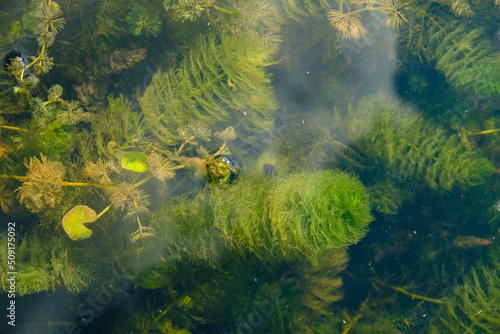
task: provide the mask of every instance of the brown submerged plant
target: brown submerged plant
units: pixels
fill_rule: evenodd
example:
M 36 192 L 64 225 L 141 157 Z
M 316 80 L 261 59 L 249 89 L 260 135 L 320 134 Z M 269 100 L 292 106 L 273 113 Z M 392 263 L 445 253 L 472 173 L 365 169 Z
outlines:
M 14 205 L 14 198 L 13 194 L 10 190 L 6 188 L 5 184 L 4 184 L 0 182 L 0 206 L 3 211 L 7 214 L 10 212 L 10 208 Z
M 172 179 L 175 175 L 174 164 L 166 159 L 161 155 L 155 152 L 151 154 L 147 158 L 147 160 L 150 171 L 156 179 L 163 181 L 167 179 Z
M 108 160 L 98 159 L 96 163 L 90 162 L 86 164 L 84 169 L 84 173 L 95 181 L 101 184 L 107 185 L 111 184 L 111 180 L 109 175 L 115 171 L 116 167 L 113 162 Z
M 351 38 L 356 39 L 360 39 L 366 35 L 366 29 L 361 22 L 359 15 L 355 15 L 349 16 L 339 11 L 333 10 L 328 15 L 330 22 L 341 34 L 343 39 Z
M 62 163 L 55 161 L 50 161 L 42 154 L 40 154 L 41 160 L 34 157 L 30 159 L 29 164 L 26 159 L 24 163 L 29 171 L 24 179 L 23 185 L 16 190 L 19 192 L 18 197 L 21 203 L 34 212 L 40 211 L 43 207 L 54 207 L 61 199 L 63 195 L 62 185 L 66 172 Z
M 138 189 L 133 185 L 126 183 L 122 183 L 115 188 L 111 194 L 110 199 L 112 204 L 115 209 L 124 210 L 128 206 L 135 207 L 133 206 L 146 207 L 149 205 L 148 196 L 144 191 Z

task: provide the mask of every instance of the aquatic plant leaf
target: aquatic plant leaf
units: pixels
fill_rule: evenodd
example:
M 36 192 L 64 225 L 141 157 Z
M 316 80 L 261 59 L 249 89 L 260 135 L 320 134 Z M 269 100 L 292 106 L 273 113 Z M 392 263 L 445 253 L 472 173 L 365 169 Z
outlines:
M 123 157 L 121 161 L 121 166 L 122 168 L 136 172 L 141 172 L 139 173 L 145 172 L 148 170 L 147 165 L 147 155 L 141 152 L 135 151 L 131 151 L 133 152 L 127 152 Z
M 77 205 L 67 213 L 65 215 L 62 220 L 62 224 L 65 231 L 68 235 L 71 240 L 84 240 L 89 238 L 92 234 L 92 230 L 88 229 L 84 224 L 94 222 L 98 218 L 96 212 L 88 206 L 82 205 Z

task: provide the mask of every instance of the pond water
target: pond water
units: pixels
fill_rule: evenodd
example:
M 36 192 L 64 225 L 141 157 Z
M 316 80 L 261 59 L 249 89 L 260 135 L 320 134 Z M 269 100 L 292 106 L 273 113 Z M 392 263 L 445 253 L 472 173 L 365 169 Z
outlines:
M 500 46 L 498 38 L 499 2 L 450 1 L 208 0 L 154 0 L 143 3 L 130 0 L 81 1 L 23 0 L 0 6 L 0 50 L 4 64 L 0 82 L 0 215 L 1 333 L 340 333 L 500 333 L 500 274 L 499 236 L 500 192 L 498 173 L 500 138 Z

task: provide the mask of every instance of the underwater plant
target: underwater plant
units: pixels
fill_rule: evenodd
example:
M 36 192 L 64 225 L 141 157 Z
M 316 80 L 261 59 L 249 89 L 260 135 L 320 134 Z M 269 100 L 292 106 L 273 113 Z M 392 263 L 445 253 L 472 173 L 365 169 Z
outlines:
M 184 260 L 210 267 L 220 269 L 222 259 L 240 260 L 249 258 L 261 268 L 270 268 L 281 260 L 299 264 L 307 258 L 315 266 L 325 252 L 340 251 L 363 238 L 367 231 L 368 225 L 373 219 L 370 213 L 370 203 L 367 191 L 354 175 L 335 170 L 295 173 L 280 179 L 276 176 L 254 175 L 243 175 L 230 185 L 220 186 L 212 185 L 204 189 L 193 199 L 189 199 L 184 196 L 175 196 L 162 205 L 159 210 L 152 212 L 150 226 L 157 231 L 155 239 L 143 250 L 152 257 L 157 258 L 160 264 Z M 162 275 L 152 274 L 144 277 L 143 281 L 150 287 L 159 286 Z
M 401 48 L 406 49 L 424 61 L 434 65 L 437 70 L 442 72 L 447 80 L 454 89 L 461 92 L 492 97 L 500 93 L 500 73 L 499 69 L 500 62 L 490 39 L 486 38 L 485 28 L 481 26 L 470 25 L 467 21 L 457 19 L 437 8 L 429 11 L 422 10 L 410 18 L 412 27 L 403 29 L 402 33 Z
M 4 183 L 3 181 L 0 181 L 0 207 L 4 213 L 8 214 L 11 210 L 11 207 L 14 205 L 15 197 L 12 191 L 10 191 Z
M 74 293 L 78 293 L 86 289 L 94 279 L 97 272 L 94 265 L 84 260 L 85 256 L 81 256 L 82 250 L 69 245 L 70 241 L 61 236 L 52 236 L 41 231 L 32 231 L 30 234 L 19 238 L 16 250 L 16 267 L 17 271 L 16 280 L 16 295 L 21 296 L 47 291 L 54 291 L 61 286 Z M 0 239 L 0 247 L 3 252 L 1 256 L 0 276 L 2 281 L 3 290 L 7 292 L 6 285 L 7 272 L 12 271 L 8 268 L 7 249 L 7 237 L 2 236 Z
M 20 202 L 25 205 L 34 212 L 38 211 L 45 207 L 54 207 L 60 200 L 63 194 L 62 187 L 65 174 L 65 170 L 61 162 L 48 161 L 42 153 L 40 160 L 35 157 L 30 159 L 29 163 L 25 161 L 25 164 L 29 171 L 23 181 L 23 185 L 18 189 Z
M 301 303 L 311 312 L 307 312 L 310 320 L 305 324 L 296 324 L 300 327 L 308 327 L 319 326 L 319 323 L 327 321 L 323 316 L 331 316 L 333 313 L 331 308 L 332 304 L 341 300 L 344 295 L 342 289 L 343 284 L 341 275 L 347 266 L 349 258 L 346 252 L 342 251 L 336 251 L 334 252 L 326 252 L 319 256 L 318 267 L 312 267 L 305 272 L 305 282 L 301 294 Z M 310 329 L 309 332 L 316 332 Z
M 63 89 L 61 86 L 56 84 L 50 87 L 48 91 L 48 100 L 42 102 L 41 99 L 35 98 L 32 103 L 35 110 L 33 112 L 36 116 L 53 117 L 57 119 L 62 125 L 69 126 L 74 125 L 81 121 L 82 119 L 83 110 L 78 102 L 74 100 L 66 100 L 62 99 Z
M 62 86 L 55 84 L 48 89 L 46 98 L 32 96 L 31 92 L 26 96 L 17 96 L 19 101 L 26 102 L 29 106 L 30 117 L 15 117 L 26 112 L 26 105 L 9 115 L 9 123 L 18 122 L 14 125 L 8 125 L 7 121 L 2 119 L 0 127 L 8 131 L 0 132 L 0 149 L 0 155 L 11 156 L 20 161 L 27 156 L 37 155 L 42 153 L 49 157 L 58 159 L 65 155 L 68 151 L 72 150 L 81 137 L 82 131 L 72 126 L 85 120 L 83 109 L 77 101 L 62 99 L 63 91 Z
M 500 329 L 500 323 L 498 317 L 498 313 L 500 309 L 500 277 L 498 247 L 495 247 L 490 253 L 490 263 L 482 263 L 475 267 L 471 271 L 465 278 L 463 285 L 459 285 L 455 286 L 452 292 L 453 297 L 441 314 L 430 324 L 429 333 L 435 333 L 449 332 L 458 333 L 497 333 Z
M 145 8 L 141 7 L 134 7 L 127 17 L 127 22 L 129 26 L 129 30 L 136 36 L 144 35 L 149 38 L 150 37 L 157 37 L 161 30 L 161 25 L 162 23 L 157 13 L 149 13 Z
M 183 143 L 176 149 L 175 154 L 163 151 L 155 147 L 150 147 L 145 153 L 138 150 L 138 144 L 131 146 L 122 138 L 116 137 L 125 145 L 120 146 L 107 144 L 108 154 L 120 160 L 121 170 L 116 166 L 113 160 L 100 158 L 96 162 L 88 161 L 83 169 L 85 175 L 96 182 L 70 182 L 64 180 L 66 173 L 65 167 L 61 162 L 49 160 L 41 153 L 41 160 L 35 157 L 30 159 L 29 163 L 25 162 L 28 172 L 26 176 L 6 175 L 0 175 L 1 178 L 14 179 L 24 182 L 18 190 L 20 202 L 33 212 L 38 212 L 43 209 L 55 207 L 60 201 L 63 195 L 62 187 L 90 187 L 104 190 L 111 203 L 98 214 L 92 209 L 83 205 L 78 205 L 63 216 L 62 223 L 65 231 L 72 240 L 83 240 L 89 238 L 93 232 L 84 225 L 94 222 L 112 207 L 121 211 L 126 211 L 124 219 L 136 222 L 139 228 L 137 232 L 131 233 L 130 238 L 134 242 L 142 238 L 149 238 L 155 235 L 155 230 L 143 225 L 141 221 L 149 212 L 148 207 L 150 203 L 148 193 L 138 188 L 145 183 L 154 178 L 163 182 L 174 177 L 175 171 L 187 167 L 196 169 L 209 180 L 219 184 L 227 182 L 238 171 L 228 156 L 220 158 L 228 142 L 235 139 L 236 135 L 232 127 L 228 127 L 223 131 L 217 132 L 213 135 L 221 140 L 222 144 L 216 152 L 211 155 L 205 148 L 200 148 L 201 158 L 180 155 L 187 145 L 196 144 L 194 139 L 203 139 L 208 140 L 212 134 L 209 128 L 201 122 L 195 122 L 184 129 L 179 127 L 178 131 Z M 138 176 L 133 181 L 131 176 Z M 140 145 L 149 144 L 145 142 Z
M 361 13 L 375 11 L 380 12 L 386 25 L 396 30 L 399 38 L 400 53 L 410 52 L 422 60 L 427 62 L 443 73 L 452 87 L 461 92 L 494 96 L 500 92 L 500 72 L 498 68 L 500 63 L 490 39 L 485 34 L 487 23 L 483 26 L 464 20 L 474 16 L 476 11 L 485 16 L 485 6 L 489 6 L 491 11 L 497 11 L 492 1 L 484 5 L 462 0 L 456 0 L 437 3 L 433 1 L 418 2 L 412 1 L 387 1 L 383 0 L 369 1 L 350 1 L 338 0 L 339 8 L 331 10 L 328 15 L 330 22 L 340 33 L 343 39 L 360 39 L 366 35 L 366 29 L 362 21 Z
M 329 11 L 331 8 L 330 2 L 327 0 L 298 0 L 280 0 L 281 4 L 280 9 L 284 12 L 283 17 L 293 20 L 294 24 L 302 22 L 307 18 L 311 17 L 317 20 L 325 20 L 325 12 Z
M 404 9 L 408 4 L 403 1 L 398 0 L 394 1 L 385 1 L 381 0 L 371 1 L 350 1 L 338 0 L 339 9 L 334 9 L 330 11 L 328 15 L 331 25 L 335 27 L 340 33 L 343 38 L 359 39 L 365 36 L 367 31 L 361 20 L 361 12 L 378 11 L 382 13 L 384 20 L 387 26 L 393 28 L 398 28 L 408 21 L 402 9 Z
M 211 195 L 210 203 L 213 208 L 215 225 L 236 248 L 244 252 L 249 251 L 256 254 L 263 262 L 272 258 L 281 259 L 294 259 L 305 257 L 314 259 L 316 255 L 326 250 L 342 249 L 358 241 L 366 234 L 368 224 L 374 219 L 370 213 L 370 203 L 367 192 L 356 177 L 344 172 L 325 170 L 326 171 L 306 172 L 291 174 L 283 179 L 274 179 L 263 176 L 244 176 L 233 186 L 226 189 L 216 189 Z
M 331 10 L 328 15 L 330 22 L 341 34 L 343 38 L 349 38 L 358 39 L 363 37 L 366 33 L 366 29 L 361 21 L 361 13 L 375 11 L 380 12 L 386 25 L 391 28 L 398 29 L 409 23 L 413 24 L 410 20 L 415 16 L 422 14 L 427 14 L 432 4 L 440 4 L 437 6 L 447 6 L 457 17 L 464 18 L 470 18 L 475 16 L 475 11 L 481 11 L 484 9 L 477 3 L 469 2 L 466 0 L 452 0 L 448 2 L 436 2 L 432 1 L 424 2 L 420 2 L 400 0 L 390 1 L 381 0 L 369 1 L 365 0 L 359 1 L 341 0 L 337 0 L 339 8 Z M 431 19 L 432 23 L 437 23 L 437 19 Z M 499 5 L 497 1 L 495 5 Z
M 42 0 L 37 2 L 35 6 L 29 15 L 29 19 L 33 28 L 33 33 L 37 40 L 40 49 L 37 57 L 31 57 L 32 61 L 27 63 L 23 56 L 18 54 L 11 54 L 9 63 L 6 63 L 6 70 L 9 74 L 13 78 L 17 85 L 14 90 L 17 93 L 29 95 L 32 88 L 37 84 L 38 80 L 35 76 L 29 74 L 28 71 L 32 66 L 35 70 L 35 74 L 44 74 L 50 71 L 53 65 L 53 58 L 48 56 L 48 49 L 54 42 L 58 31 L 64 28 L 66 22 L 62 15 L 62 10 L 57 2 L 50 0 Z
M 342 299 L 342 280 L 340 276 L 345 268 L 348 258 L 345 249 L 322 251 L 314 255 L 298 254 L 291 263 L 277 254 L 261 251 L 258 259 L 254 252 L 237 240 L 229 240 L 214 224 L 214 211 L 208 200 L 209 192 L 224 190 L 219 187 L 202 191 L 194 201 L 181 196 L 173 198 L 155 214 L 152 223 L 157 232 L 156 238 L 144 245 L 143 255 L 150 261 L 135 277 L 135 283 L 146 289 L 160 289 L 157 294 L 164 293 L 170 300 L 190 296 L 192 306 L 188 308 L 172 302 L 158 318 L 174 314 L 181 308 L 183 315 L 178 316 L 178 320 L 188 317 L 194 323 L 199 323 L 200 315 L 215 319 L 210 323 L 200 323 L 200 328 L 214 331 L 219 328 L 226 331 L 230 328 L 254 327 L 254 317 L 264 316 L 258 327 L 259 331 L 273 333 L 301 332 L 309 333 L 329 316 L 332 305 Z M 226 189 L 235 187 L 244 177 Z M 217 314 L 226 314 L 223 320 Z
M 394 175 L 404 178 L 415 178 L 424 182 L 431 188 L 446 194 L 456 188 L 465 189 L 485 182 L 491 175 L 493 167 L 490 161 L 475 150 L 469 150 L 463 145 L 459 135 L 451 133 L 431 120 L 426 120 L 411 107 L 404 105 L 397 101 L 388 101 L 384 98 L 378 97 L 367 97 L 362 99 L 346 119 L 346 124 L 350 123 L 349 119 L 363 119 L 364 114 L 366 123 L 346 127 L 352 131 L 353 138 L 359 138 L 355 145 L 367 157 Z
M 163 143 L 170 144 L 179 139 L 176 130 L 195 119 L 212 127 L 218 127 L 220 123 L 232 124 L 240 139 L 250 142 L 257 131 L 264 129 L 269 129 L 272 123 L 272 115 L 277 106 L 277 102 L 273 94 L 270 75 L 264 69 L 272 63 L 273 49 L 263 45 L 251 35 L 239 34 L 231 36 L 229 35 L 201 37 L 196 45 L 179 66 L 166 71 L 160 70 L 153 77 L 152 81 L 140 99 L 140 104 L 144 114 L 146 127 Z
M 415 189 L 405 188 L 405 184 L 419 183 L 419 187 L 424 184 L 447 195 L 455 189 L 466 189 L 483 183 L 492 175 L 494 168 L 492 163 L 482 154 L 478 148 L 464 143 L 465 133 L 452 131 L 432 120 L 428 120 L 413 107 L 385 96 L 366 96 L 358 102 L 357 106 L 346 108 L 337 107 L 331 112 L 321 113 L 317 111 L 315 117 L 310 119 L 306 125 L 296 122 L 291 122 L 283 129 L 277 130 L 271 147 L 281 163 L 285 163 L 285 170 L 299 171 L 309 170 L 326 166 L 349 166 L 361 171 L 372 194 L 372 202 L 377 211 L 392 215 L 396 214 L 403 203 Z M 386 184 L 390 177 L 392 184 Z
M 164 6 L 167 11 L 171 10 L 175 19 L 183 22 L 186 21 L 196 21 L 204 13 L 208 14 L 212 8 L 213 9 L 229 15 L 238 15 L 238 12 L 229 10 L 220 6 L 214 5 L 215 0 L 164 0 L 163 3 Z
M 324 0 L 207 0 L 164 0 L 165 14 L 157 0 L 140 7 L 133 1 L 108 0 L 88 3 L 78 1 L 65 9 L 78 8 L 66 18 L 81 17 L 65 27 L 81 27 L 78 37 L 62 38 L 52 52 L 77 44 L 73 51 L 61 51 L 66 60 L 55 69 L 75 91 L 87 113 L 75 102 L 62 99 L 62 86 L 53 85 L 46 98 L 22 97 L 31 105 L 31 116 L 2 114 L 0 204 L 5 211 L 36 212 L 38 218 L 20 239 L 19 294 L 24 295 L 64 288 L 74 293 L 108 283 L 110 274 L 123 270 L 134 286 L 129 290 L 134 307 L 117 316 L 111 305 L 102 320 L 116 332 L 210 333 L 239 330 L 257 308 L 264 317 L 263 323 L 249 329 L 261 333 L 410 332 L 415 328 L 407 312 L 387 316 L 385 307 L 373 318 L 364 308 L 349 316 L 360 295 L 374 292 L 369 287 L 339 306 L 343 296 L 341 275 L 359 274 L 358 257 L 346 273 L 348 247 L 364 238 L 372 218 L 370 204 L 379 212 L 396 215 L 409 193 L 385 183 L 388 173 L 428 187 L 431 199 L 485 182 L 491 176 L 492 165 L 479 151 L 482 147 L 464 145 L 463 137 L 401 103 L 369 98 L 352 107 L 344 120 L 342 103 L 365 93 L 350 80 L 357 75 L 326 17 L 334 2 Z M 281 40 L 314 56 L 301 59 L 305 71 L 311 69 L 303 89 L 317 91 L 309 101 L 297 106 L 298 122 L 291 124 L 275 115 L 278 104 L 275 92 L 286 80 L 271 75 Z M 385 5 L 399 21 L 391 21 L 402 31 L 414 12 L 406 11 L 413 1 L 343 1 L 337 23 L 350 35 L 361 34 L 366 12 L 357 10 Z M 269 167 L 267 176 L 241 174 L 236 157 L 245 154 L 243 142 L 254 146 L 257 151 L 264 150 L 289 168 Z M 119 79 L 119 72 L 148 53 L 148 63 L 139 64 L 132 83 Z M 162 66 L 145 90 L 138 93 L 139 105 L 120 93 L 148 83 L 153 66 Z M 327 79 L 339 87 L 335 95 L 325 94 L 321 73 L 326 66 L 334 74 Z M 481 61 L 474 52 L 445 54 L 453 48 L 444 41 L 443 60 L 453 56 Z M 117 95 L 103 99 L 109 89 L 98 89 L 99 70 L 113 75 L 104 84 Z M 373 232 L 399 232 L 396 217 Z M 354 174 L 328 169 L 346 166 L 360 171 L 366 189 Z M 303 36 L 311 42 L 304 46 L 290 31 L 305 28 Z M 132 38 L 140 46 L 116 50 L 133 36 L 152 37 L 162 38 Z M 406 245 L 407 234 L 400 233 L 388 241 Z M 366 255 L 365 243 L 352 248 L 349 253 Z M 15 207 L 13 192 L 17 188 L 21 204 L 28 208 Z M 321 60 L 317 51 L 329 52 L 334 56 Z M 462 37 L 445 28 L 456 43 Z M 256 147 L 264 138 L 271 147 Z M 198 22 L 172 22 L 175 17 Z M 382 295 L 370 303 L 381 306 Z M 275 129 L 271 144 L 266 136 Z M 471 37 L 484 39 L 477 30 Z M 300 266 L 305 262 L 313 262 L 307 269 Z M 0 265 L 2 278 L 8 270 Z M 105 65 L 94 60 L 106 58 Z M 422 231 L 430 224 L 422 221 Z M 425 278 L 421 272 L 414 281 Z

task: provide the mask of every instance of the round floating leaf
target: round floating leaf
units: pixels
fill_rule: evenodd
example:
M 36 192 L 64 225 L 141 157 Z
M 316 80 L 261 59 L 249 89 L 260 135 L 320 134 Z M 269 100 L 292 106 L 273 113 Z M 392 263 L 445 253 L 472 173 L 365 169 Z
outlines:
M 147 155 L 141 152 L 135 151 L 131 151 L 133 152 L 127 152 L 123 157 L 121 161 L 121 166 L 122 168 L 136 172 L 143 172 L 147 171 Z
M 62 224 L 65 231 L 68 235 L 70 239 L 75 240 L 84 240 L 89 238 L 92 234 L 92 230 L 88 229 L 84 224 L 93 222 L 97 219 L 97 215 L 95 211 L 89 207 L 84 205 L 77 205 L 67 213 L 65 215 L 62 220 Z

